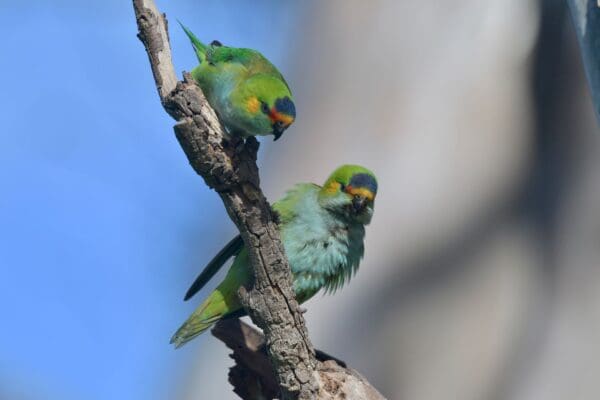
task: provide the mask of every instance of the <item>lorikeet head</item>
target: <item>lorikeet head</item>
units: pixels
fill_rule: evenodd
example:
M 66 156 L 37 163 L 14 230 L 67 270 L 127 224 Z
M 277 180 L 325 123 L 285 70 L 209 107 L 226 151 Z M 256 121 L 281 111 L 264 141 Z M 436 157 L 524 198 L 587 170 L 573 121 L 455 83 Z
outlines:
M 266 115 L 267 115 L 271 123 L 273 130 L 274 140 L 277 140 L 283 133 L 293 122 L 295 120 L 296 114 L 295 105 L 289 96 L 276 98 L 273 105 L 270 107 L 267 103 L 263 103 L 261 111 Z
M 286 83 L 280 79 L 270 76 L 260 75 L 248 81 L 246 85 L 248 96 L 246 100 L 246 106 L 256 127 L 256 131 L 260 134 L 273 134 L 276 141 L 283 133 L 294 121 L 296 117 L 296 111 L 292 96 Z
M 296 114 L 295 106 L 290 97 L 286 95 L 282 97 L 270 96 L 266 95 L 261 98 L 256 98 L 260 105 L 254 112 L 258 120 L 264 121 L 264 124 L 268 126 L 269 133 L 274 134 L 274 140 L 277 140 L 290 125 L 294 122 Z
M 319 201 L 322 206 L 331 212 L 346 218 L 350 221 L 366 225 L 370 223 L 373 214 L 374 202 L 377 192 L 378 185 L 374 174 L 369 170 L 361 166 L 355 165 L 343 165 L 335 170 L 326 181 L 319 194 Z

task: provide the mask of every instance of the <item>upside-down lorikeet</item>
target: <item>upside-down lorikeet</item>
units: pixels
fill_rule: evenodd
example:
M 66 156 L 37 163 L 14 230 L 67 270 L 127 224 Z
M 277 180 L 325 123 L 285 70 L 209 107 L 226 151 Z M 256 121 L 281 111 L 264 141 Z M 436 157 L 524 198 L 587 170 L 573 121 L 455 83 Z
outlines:
M 230 135 L 245 138 L 251 136 L 273 134 L 276 141 L 294 121 L 296 112 L 291 92 L 282 75 L 272 63 L 256 50 L 224 46 L 216 40 L 209 45 L 203 44 L 188 28 L 181 26 L 191 41 L 200 63 L 191 73 L 203 91 L 210 105 L 216 112 Z
M 293 284 L 297 299 L 301 303 L 309 299 L 321 289 L 333 293 L 347 282 L 357 270 L 364 251 L 363 241 L 365 233 L 364 226 L 370 223 L 374 208 L 374 201 L 377 191 L 377 182 L 373 173 L 364 167 L 353 165 L 344 165 L 335 170 L 322 186 L 308 183 L 298 184 L 273 206 L 279 216 L 279 228 L 283 244 L 293 275 Z M 230 258 L 235 256 L 233 263 L 223 281 L 202 303 L 172 337 L 171 342 L 179 347 L 208 329 L 221 318 L 245 315 L 237 295 L 239 287 L 251 283 L 253 276 L 247 251 L 239 234 L 223 248 L 208 264 L 192 285 L 185 296 L 185 301 L 200 290 L 224 264 Z

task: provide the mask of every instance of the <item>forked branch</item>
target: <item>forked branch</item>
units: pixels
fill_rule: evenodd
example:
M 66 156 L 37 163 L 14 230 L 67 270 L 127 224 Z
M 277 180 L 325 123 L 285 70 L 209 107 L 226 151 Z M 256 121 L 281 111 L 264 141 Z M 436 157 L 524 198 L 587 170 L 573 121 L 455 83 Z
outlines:
M 159 12 L 153 0 L 133 0 L 136 19 L 139 31 L 138 36 L 146 48 L 161 103 L 165 109 L 177 122 L 174 128 L 176 136 L 192 167 L 221 198 L 228 213 L 240 232 L 248 251 L 255 278 L 253 286 L 239 289 L 240 300 L 253 320 L 265 333 L 266 351 L 274 373 L 270 388 L 274 390 L 273 381 L 277 384 L 281 398 L 288 399 L 339 398 L 334 396 L 324 397 L 323 384 L 320 374 L 325 365 L 318 362 L 292 288 L 291 274 L 271 208 L 260 188 L 256 159 L 259 143 L 253 138 L 247 139 L 245 143 L 233 143 L 224 136 L 222 127 L 214 111 L 209 105 L 202 92 L 189 75 L 184 73 L 184 81 L 178 81 L 172 62 L 166 17 Z

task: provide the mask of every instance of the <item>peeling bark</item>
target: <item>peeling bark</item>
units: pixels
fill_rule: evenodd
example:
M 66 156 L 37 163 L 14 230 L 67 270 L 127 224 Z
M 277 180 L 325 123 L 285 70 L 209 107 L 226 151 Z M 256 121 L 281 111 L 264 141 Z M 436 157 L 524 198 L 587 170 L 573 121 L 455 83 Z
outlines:
M 269 388 L 269 396 L 273 397 L 276 392 L 284 399 L 340 398 L 322 396 L 331 388 L 344 387 L 340 377 L 352 382 L 354 375 L 345 374 L 318 362 L 292 288 L 291 272 L 283 248 L 276 223 L 276 217 L 260 188 L 259 175 L 256 160 L 259 144 L 255 138 L 250 138 L 243 142 L 238 139 L 227 138 L 214 110 L 210 107 L 201 90 L 188 73 L 184 73 L 184 81 L 178 81 L 173 67 L 165 15 L 159 13 L 153 0 L 133 0 L 139 37 L 146 49 L 161 102 L 164 108 L 177 122 L 174 128 L 176 136 L 192 167 L 221 198 L 229 215 L 239 230 L 248 251 L 255 278 L 252 287 L 242 287 L 238 294 L 243 305 L 252 319 L 265 333 L 266 353 L 262 360 L 262 370 L 269 364 L 273 370 L 269 381 L 262 382 L 261 387 Z M 250 370 L 237 370 L 241 380 Z M 317 365 L 321 369 L 316 373 Z
M 263 335 L 252 327 L 237 319 L 219 321 L 212 330 L 212 334 L 227 345 L 233 352 L 230 357 L 236 362 L 229 372 L 229 381 L 232 385 L 235 393 L 245 400 L 251 400 L 264 398 L 269 399 L 277 397 L 277 384 L 265 350 L 265 340 Z M 317 351 L 318 365 L 314 375 L 319 388 L 317 394 L 317 399 L 338 400 L 359 400 L 383 400 L 384 398 L 369 382 L 356 371 L 346 367 L 344 363 L 334 359 L 322 352 Z

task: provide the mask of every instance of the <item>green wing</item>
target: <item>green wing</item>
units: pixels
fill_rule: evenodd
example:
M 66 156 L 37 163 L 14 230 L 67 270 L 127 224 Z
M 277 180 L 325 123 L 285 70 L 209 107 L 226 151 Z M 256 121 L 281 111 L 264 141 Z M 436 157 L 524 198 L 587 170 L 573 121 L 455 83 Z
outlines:
M 178 21 L 180 25 L 190 40 L 194 49 L 201 66 L 204 67 L 209 66 L 216 67 L 215 71 L 221 71 L 225 68 L 228 69 L 236 64 L 244 68 L 247 76 L 262 74 L 272 76 L 284 82 L 289 90 L 289 86 L 278 69 L 259 52 L 255 50 L 246 48 L 239 48 L 224 46 L 218 41 L 214 41 L 208 45 L 203 43 L 186 27 L 182 23 Z
M 285 80 L 279 70 L 259 52 L 255 50 L 246 48 L 237 48 L 218 45 L 211 45 L 206 51 L 206 59 L 208 63 L 217 66 L 220 64 L 240 64 L 247 70 L 248 75 L 265 74 L 275 77 L 285 82 Z
M 211 260 L 189 288 L 184 297 L 185 302 L 195 295 L 198 291 L 202 289 L 205 285 L 221 268 L 230 258 L 239 254 L 244 244 L 240 235 L 237 235 Z
M 320 186 L 312 183 L 301 183 L 296 185 L 285 193 L 284 197 L 279 200 L 272 205 L 273 209 L 277 212 L 279 219 L 281 225 L 285 225 L 293 221 L 296 216 L 296 210 L 299 202 L 306 198 L 307 192 L 320 190 Z

